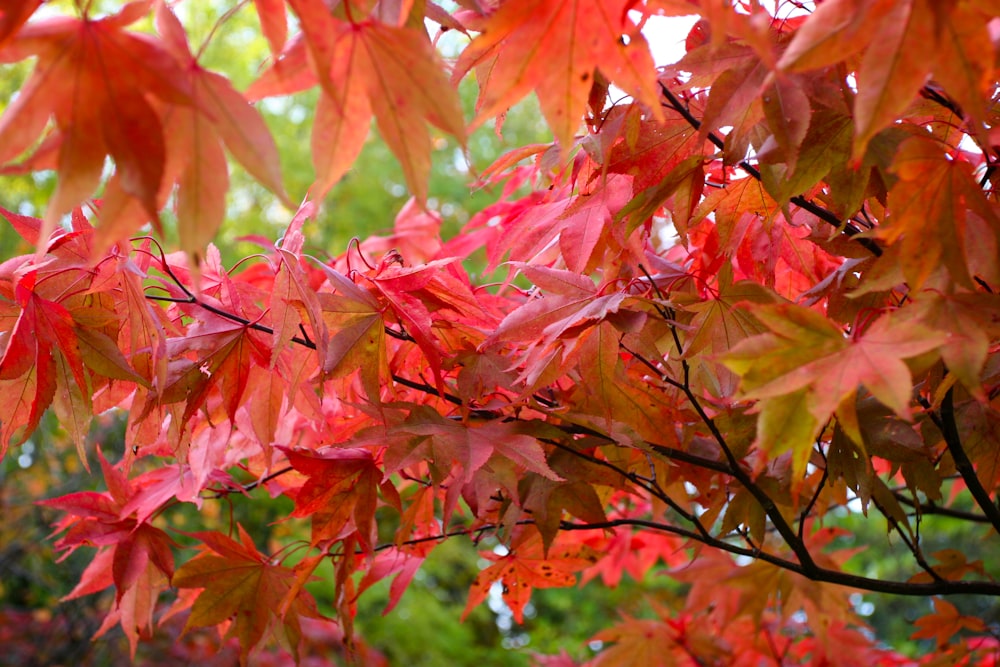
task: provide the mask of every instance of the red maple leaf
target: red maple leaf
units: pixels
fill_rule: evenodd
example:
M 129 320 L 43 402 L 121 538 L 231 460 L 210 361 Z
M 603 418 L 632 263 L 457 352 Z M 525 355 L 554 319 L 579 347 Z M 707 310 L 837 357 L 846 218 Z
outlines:
M 157 195 L 163 178 L 166 151 L 161 117 L 149 100 L 154 98 L 170 105 L 190 105 L 193 101 L 191 87 L 174 58 L 153 37 L 124 29 L 150 12 L 151 0 L 126 4 L 121 12 L 101 19 L 56 17 L 28 24 L 9 40 L 0 57 L 10 62 L 37 55 L 37 65 L 19 95 L 0 119 L 0 162 L 7 163 L 34 145 L 52 116 L 56 122 L 59 182 L 46 210 L 44 232 L 52 231 L 59 218 L 93 193 L 100 182 L 106 155 L 114 159 L 123 190 L 140 201 L 151 218 L 158 219 Z M 77 100 L 85 94 L 86 104 Z
M 68 515 L 57 523 L 57 529 L 67 531 L 56 543 L 56 548 L 70 554 L 82 546 L 98 546 L 100 551 L 84 572 L 78 585 L 65 598 L 70 599 L 102 590 L 114 584 L 116 590 L 116 604 L 105 621 L 105 628 L 119 620 L 129 640 L 133 656 L 140 636 L 150 636 L 152 628 L 152 613 L 158 594 L 174 574 L 173 542 L 165 532 L 138 518 L 140 512 L 148 519 L 151 512 L 133 502 L 144 486 L 141 482 L 128 480 L 123 473 L 107 462 L 99 449 L 98 456 L 108 489 L 108 493 L 78 492 L 39 502 L 39 504 L 61 510 Z

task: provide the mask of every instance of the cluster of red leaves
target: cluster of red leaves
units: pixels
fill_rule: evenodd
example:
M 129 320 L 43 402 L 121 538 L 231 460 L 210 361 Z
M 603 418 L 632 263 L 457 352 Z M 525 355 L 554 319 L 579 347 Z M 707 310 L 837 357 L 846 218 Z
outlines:
M 28 439 L 49 406 L 85 454 L 91 416 L 114 408 L 129 412 L 124 447 L 115 466 L 100 458 L 108 493 L 77 493 L 44 502 L 64 512 L 59 547 L 99 549 L 72 597 L 115 586 L 115 602 L 103 629 L 120 622 L 132 645 L 175 614 L 238 640 L 243 663 L 267 636 L 297 654 L 305 620 L 319 616 L 307 587 L 321 561 L 333 563 L 337 621 L 349 640 L 356 597 L 377 580 L 393 577 L 392 606 L 438 540 L 459 534 L 494 535 L 507 549 L 474 580 L 468 608 L 484 600 L 495 583 L 518 619 L 533 588 L 574 585 L 578 574 L 614 585 L 625 571 L 637 579 L 661 564 L 689 589 L 682 611 L 629 620 L 595 637 L 614 644 L 594 664 L 754 664 L 766 658 L 829 664 L 901 664 L 871 638 L 843 586 L 909 594 L 1000 593 L 980 560 L 942 551 L 931 564 L 921 549 L 921 517 L 938 512 L 1000 532 L 1000 513 L 991 499 L 998 485 L 1000 218 L 996 201 L 998 21 L 984 2 L 828 0 L 811 15 L 770 15 L 756 3 L 523 0 L 464 2 L 451 14 L 430 3 L 348 1 L 331 10 L 320 0 L 254 2 L 275 58 L 246 95 L 254 99 L 320 86 L 312 140 L 319 198 L 353 163 L 372 118 L 400 161 L 416 200 L 396 220 L 398 240 L 420 227 L 429 237 L 376 257 L 363 246 L 325 263 L 303 253 L 313 203 L 302 206 L 278 244 L 237 271 L 226 271 L 209 239 L 224 213 L 226 151 L 282 198 L 275 146 L 259 115 L 223 77 L 200 67 L 169 4 L 133 1 L 113 16 L 39 19 L 0 4 L 0 61 L 37 56 L 34 73 L 0 119 L 0 160 L 8 171 L 55 167 L 59 184 L 43 220 L 0 211 L 37 251 L 0 264 L 0 454 Z M 480 83 L 478 124 L 535 90 L 558 142 L 516 150 L 485 173 L 504 193 L 452 240 L 440 239 L 425 204 L 431 125 L 461 139 L 466 131 L 453 84 L 472 71 Z M 183 534 L 199 546 L 193 558 L 167 531 L 173 506 L 250 493 L 259 487 L 291 499 L 312 532 L 298 550 L 264 554 L 241 526 Z M 820 527 L 854 506 L 884 519 L 913 560 L 910 581 L 884 581 L 847 573 L 835 530 Z M 639 27 L 652 14 L 700 14 L 681 62 L 657 73 Z M 940 599 L 914 636 L 934 639 L 948 660 L 977 659 L 989 641 L 949 642 L 955 631 L 985 628 Z M 177 207 L 183 253 L 165 254 L 153 239 L 126 240 L 170 201 Z M 425 17 L 471 36 L 449 79 L 423 27 Z M 474 285 L 463 262 L 482 246 L 488 270 L 508 269 L 498 289 Z M 77 207 L 94 193 L 109 155 L 116 166 L 99 204 Z M 605 104 L 612 81 L 633 96 L 627 103 Z M 379 511 L 395 517 L 396 535 L 380 535 Z M 156 35 L 128 27 L 151 14 Z M 301 32 L 288 37 L 288 9 L 298 16 Z M 166 589 L 178 591 L 157 621 Z

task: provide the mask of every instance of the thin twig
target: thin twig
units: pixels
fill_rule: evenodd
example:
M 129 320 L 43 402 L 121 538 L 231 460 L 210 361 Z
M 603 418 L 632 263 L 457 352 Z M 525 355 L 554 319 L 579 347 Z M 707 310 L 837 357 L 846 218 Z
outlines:
M 840 230 L 844 234 L 856 241 L 877 257 L 882 255 L 882 249 L 873 239 L 857 236 L 863 231 L 851 220 L 843 220 L 831 211 L 800 195 L 789 198 L 790 202 L 807 211 Z M 664 105 L 680 114 L 695 130 L 700 130 L 701 124 L 662 81 L 659 84 L 663 95 L 669 103 Z M 762 181 L 760 172 L 756 167 L 745 160 L 741 160 L 738 165 L 757 181 Z M 712 132 L 707 132 L 707 139 L 720 150 L 724 150 L 724 141 L 717 135 Z

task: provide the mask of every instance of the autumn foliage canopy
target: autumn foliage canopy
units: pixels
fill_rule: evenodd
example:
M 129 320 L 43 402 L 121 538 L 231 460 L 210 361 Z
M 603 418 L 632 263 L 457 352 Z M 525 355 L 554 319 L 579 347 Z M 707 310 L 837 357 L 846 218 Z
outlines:
M 912 632 L 937 646 L 929 664 L 994 664 L 999 642 L 983 619 L 961 613 L 950 595 L 1000 596 L 988 565 L 956 548 L 928 553 L 921 528 L 931 515 L 970 525 L 991 550 L 1000 548 L 1000 208 L 996 193 L 1000 155 L 1000 19 L 991 0 L 829 0 L 813 3 L 700 0 L 354 0 L 255 0 L 233 10 L 255 13 L 273 55 L 246 91 L 202 65 L 182 22 L 189 3 L 139 0 L 100 16 L 84 2 L 65 15 L 24 0 L 0 1 L 0 63 L 33 62 L 30 75 L 0 117 L 0 163 L 5 174 L 54 169 L 58 183 L 41 218 L 22 215 L 13 201 L 0 214 L 25 239 L 25 255 L 0 257 L 0 453 L 10 456 L 51 408 L 85 457 L 96 448 L 105 490 L 38 499 L 59 514 L 57 547 L 93 557 L 71 598 L 113 588 L 116 598 L 101 632 L 119 624 L 134 647 L 171 616 L 238 640 L 243 662 L 271 641 L 296 655 L 306 619 L 336 624 L 351 647 L 356 599 L 377 581 L 392 579 L 390 606 L 398 601 L 424 560 L 444 539 L 497 540 L 468 595 L 467 613 L 485 600 L 495 582 L 518 620 L 534 590 L 663 573 L 686 586 L 685 604 L 650 617 L 610 619 L 592 665 L 911 664 L 873 637 L 851 600 L 859 590 L 932 598 Z M 516 147 L 477 176 L 500 197 L 448 239 L 426 196 L 434 136 L 464 137 L 534 94 L 555 142 Z M 412 201 L 398 214 L 394 232 L 319 256 L 309 248 L 309 222 L 360 153 L 372 122 L 403 168 Z M 278 242 L 228 269 L 211 242 L 225 217 L 230 165 L 238 164 L 294 213 Z M 269 496 L 291 498 L 301 540 L 276 553 L 263 553 L 244 527 L 176 530 L 171 513 L 228 498 L 238 504 Z M 255 103 L 319 88 L 311 129 L 315 181 L 309 192 L 285 193 L 276 144 Z M 852 571 L 849 558 L 864 546 L 840 522 L 861 516 L 878 526 L 909 574 L 891 581 Z M 643 26 L 657 16 L 699 15 L 678 63 L 656 68 Z M 124 445 L 87 440 L 91 421 L 111 409 L 128 413 Z M 336 609 L 322 613 L 309 592 L 318 571 L 331 571 Z M 469 78 L 479 87 L 475 116 L 464 116 L 456 86 Z M 462 36 L 457 54 L 435 46 L 444 32 Z M 179 248 L 163 242 L 164 225 L 175 225 Z

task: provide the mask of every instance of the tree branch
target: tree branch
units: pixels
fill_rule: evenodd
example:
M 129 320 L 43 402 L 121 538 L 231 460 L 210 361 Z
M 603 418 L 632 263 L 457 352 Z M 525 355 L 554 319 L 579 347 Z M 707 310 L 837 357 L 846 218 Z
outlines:
M 807 211 L 840 230 L 844 234 L 856 241 L 875 256 L 881 256 L 883 252 L 882 248 L 872 239 L 857 236 L 863 231 L 853 221 L 841 219 L 831 211 L 800 195 L 790 197 L 790 202 Z M 661 80 L 660 83 L 661 92 L 668 102 L 664 105 L 680 114 L 695 130 L 700 130 L 701 123 L 672 92 Z M 757 181 L 761 181 L 761 174 L 757 168 L 745 160 L 741 160 L 738 165 Z M 724 140 L 712 132 L 707 132 L 707 139 L 720 150 L 724 152 Z
M 796 573 L 812 581 L 836 584 L 868 591 L 922 597 L 937 595 L 971 594 L 1000 596 L 1000 582 L 984 581 L 954 581 L 944 580 L 926 583 L 915 583 L 907 581 L 887 581 L 819 567 L 805 568 L 799 563 L 765 552 L 750 549 L 714 538 L 704 542 L 697 533 L 679 527 L 641 519 L 623 518 L 596 523 L 578 523 L 562 521 L 559 527 L 564 530 L 581 530 L 604 529 L 622 526 L 632 526 L 661 531 L 684 537 L 733 554 L 765 561 L 782 569 Z
M 893 490 L 892 493 L 900 503 L 912 507 L 916 511 L 926 515 L 937 515 L 975 523 L 990 523 L 989 519 L 983 515 L 941 506 L 933 502 L 920 503 L 901 492 Z
M 973 465 L 963 447 L 955 419 L 953 401 L 953 389 L 949 388 L 945 395 L 940 408 L 938 424 L 955 465 L 967 487 L 978 505 L 997 533 L 1000 533 L 1000 511 L 990 497 L 989 493 L 983 486 L 976 473 Z

